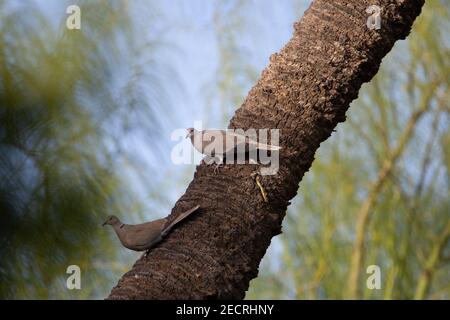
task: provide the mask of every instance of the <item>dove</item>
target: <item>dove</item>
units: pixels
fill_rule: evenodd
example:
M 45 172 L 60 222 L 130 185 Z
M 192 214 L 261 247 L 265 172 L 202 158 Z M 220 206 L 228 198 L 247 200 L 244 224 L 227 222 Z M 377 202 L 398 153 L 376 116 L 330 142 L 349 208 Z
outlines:
M 198 205 L 191 209 L 182 213 L 173 221 L 169 223 L 168 218 L 163 218 L 141 224 L 131 225 L 125 224 L 120 221 L 119 218 L 113 215 L 109 216 L 102 226 L 108 225 L 112 226 L 123 246 L 134 251 L 142 251 L 147 250 L 146 255 L 152 247 L 163 239 L 172 229 L 178 223 L 200 208 L 200 206 Z
M 251 153 L 251 151 L 259 150 L 276 151 L 280 150 L 281 146 L 270 145 L 258 142 L 246 136 L 232 131 L 224 130 L 207 130 L 199 131 L 193 128 L 188 128 L 186 138 L 189 137 L 195 149 L 208 157 L 214 157 L 219 159 L 216 169 L 223 163 L 223 159 L 227 157 L 234 159 L 234 154 Z M 249 158 L 250 163 L 256 163 L 256 160 Z

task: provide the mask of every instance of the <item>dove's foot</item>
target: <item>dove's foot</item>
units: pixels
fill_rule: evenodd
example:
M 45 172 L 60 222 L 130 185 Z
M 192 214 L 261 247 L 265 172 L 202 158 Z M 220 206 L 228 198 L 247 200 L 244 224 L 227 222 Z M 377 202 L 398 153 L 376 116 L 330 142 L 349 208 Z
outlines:
M 218 170 L 222 167 L 224 167 L 224 164 L 222 163 L 209 163 L 211 164 L 207 164 L 207 166 L 214 166 L 214 174 L 220 173 L 218 172 L 221 170 Z
M 208 166 L 214 166 L 214 172 L 216 175 L 219 171 L 220 167 L 222 167 L 224 166 L 223 159 L 217 158 L 219 157 L 214 157 L 206 156 L 203 160 L 202 158 L 201 164 Z
M 219 173 L 220 166 L 221 167 L 225 166 L 224 165 L 223 163 L 218 163 L 220 164 L 215 164 L 214 168 L 214 172 L 215 174 Z

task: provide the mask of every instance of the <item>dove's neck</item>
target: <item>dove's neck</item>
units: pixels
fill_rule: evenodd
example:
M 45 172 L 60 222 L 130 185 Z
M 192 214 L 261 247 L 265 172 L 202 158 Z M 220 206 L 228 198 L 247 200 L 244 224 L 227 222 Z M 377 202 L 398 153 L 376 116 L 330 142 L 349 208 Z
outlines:
M 203 139 L 202 132 L 200 131 L 195 130 L 193 134 L 190 137 L 192 144 L 198 151 L 202 153 L 203 151 Z

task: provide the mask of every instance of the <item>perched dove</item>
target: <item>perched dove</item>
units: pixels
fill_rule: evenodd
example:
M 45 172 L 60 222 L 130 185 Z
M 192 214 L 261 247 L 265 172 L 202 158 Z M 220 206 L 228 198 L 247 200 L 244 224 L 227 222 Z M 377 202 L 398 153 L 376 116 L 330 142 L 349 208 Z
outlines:
M 223 159 L 229 157 L 234 159 L 234 154 L 251 153 L 252 150 L 260 150 L 277 151 L 282 148 L 278 146 L 265 144 L 251 139 L 247 136 L 232 131 L 222 130 L 207 130 L 199 131 L 193 128 L 188 128 L 186 138 L 190 138 L 193 145 L 197 150 L 208 157 L 219 158 L 218 166 L 223 163 Z M 255 159 L 248 159 L 252 163 L 256 163 Z
M 191 209 L 182 213 L 173 221 L 169 224 L 167 218 L 158 219 L 150 222 L 134 225 L 128 225 L 123 223 L 114 215 L 108 217 L 108 219 L 103 223 L 103 227 L 108 224 L 112 226 L 123 246 L 134 251 L 142 251 L 147 250 L 147 254 L 151 248 L 165 237 L 171 230 L 174 226 L 194 212 L 201 206 L 197 205 Z

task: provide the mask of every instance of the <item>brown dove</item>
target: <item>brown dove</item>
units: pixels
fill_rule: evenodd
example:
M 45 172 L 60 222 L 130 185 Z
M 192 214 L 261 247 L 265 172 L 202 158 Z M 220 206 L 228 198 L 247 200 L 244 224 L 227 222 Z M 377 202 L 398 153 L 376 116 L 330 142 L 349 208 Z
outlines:
M 222 130 L 207 130 L 199 131 L 193 128 L 188 128 L 186 138 L 189 137 L 195 149 L 208 157 L 214 157 L 219 159 L 218 165 L 222 164 L 224 158 L 229 157 L 233 158 L 235 153 L 248 153 L 252 150 L 260 150 L 277 151 L 281 149 L 281 147 L 262 143 L 251 139 L 247 136 L 232 131 Z M 254 159 L 250 159 L 250 163 L 256 163 Z
M 192 213 L 196 211 L 201 206 L 197 205 L 191 209 L 182 213 L 173 221 L 169 223 L 167 218 L 158 219 L 150 222 L 134 225 L 123 224 L 117 217 L 113 215 L 108 217 L 108 218 L 103 224 L 103 226 L 107 225 L 111 225 L 116 233 L 123 246 L 134 251 L 142 251 L 147 250 L 147 254 L 152 247 L 163 239 L 171 230 L 178 223 L 186 218 Z

